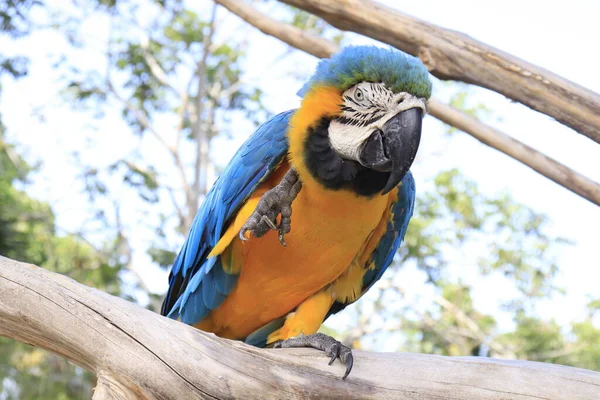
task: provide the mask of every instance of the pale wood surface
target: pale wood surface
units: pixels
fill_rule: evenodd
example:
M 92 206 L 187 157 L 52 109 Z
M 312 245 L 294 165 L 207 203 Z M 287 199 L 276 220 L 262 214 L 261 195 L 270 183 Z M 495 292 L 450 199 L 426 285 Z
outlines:
M 462 33 L 436 26 L 370 0 L 278 0 L 319 16 L 337 28 L 356 32 L 383 42 L 421 58 L 431 73 L 441 79 L 455 80 L 473 84 L 493 90 L 552 117 L 600 144 L 600 95 L 544 69 L 478 41 Z M 568 49 L 563 49 L 563 55 L 573 57 L 573 63 L 577 62 L 576 54 L 568 54 Z M 557 49 L 557 56 L 562 53 Z
M 591 400 L 600 398 L 600 373 L 580 369 L 541 363 L 468 357 L 448 357 L 402 353 L 374 353 L 355 351 L 355 367 L 346 381 L 340 379 L 344 369 L 340 362 L 328 367 L 326 357 L 319 351 L 308 349 L 285 350 L 275 349 L 259 349 L 237 342 L 221 339 L 159 315 L 124 300 L 82 285 L 64 276 L 27 264 L 0 257 L 0 335 L 51 350 L 98 374 L 99 384 L 94 394 L 95 399 L 301 399 L 475 399 Z

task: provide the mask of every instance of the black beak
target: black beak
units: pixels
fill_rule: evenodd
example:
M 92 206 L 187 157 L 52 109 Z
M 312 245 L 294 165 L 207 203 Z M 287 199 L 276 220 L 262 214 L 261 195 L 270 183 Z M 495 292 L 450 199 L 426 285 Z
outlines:
M 359 162 L 365 167 L 382 172 L 391 172 L 382 194 L 387 193 L 397 186 L 407 173 L 413 162 L 419 146 L 422 126 L 422 110 L 418 108 L 411 108 L 396 115 L 386 122 L 381 130 L 377 130 L 366 140 L 360 153 Z

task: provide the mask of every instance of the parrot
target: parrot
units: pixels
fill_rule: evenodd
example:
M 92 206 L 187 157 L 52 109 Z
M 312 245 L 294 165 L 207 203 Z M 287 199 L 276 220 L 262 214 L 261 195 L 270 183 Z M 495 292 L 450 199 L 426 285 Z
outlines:
M 350 374 L 354 361 L 351 348 L 318 331 L 325 320 L 359 299 L 380 279 L 391 263 L 403 239 L 413 213 L 416 189 L 411 170 L 420 143 L 422 124 L 432 89 L 428 71 L 419 59 L 396 49 L 367 46 L 346 46 L 330 57 L 319 61 L 314 73 L 297 93 L 302 99 L 298 108 L 280 113 L 261 125 L 240 147 L 204 198 L 185 241 L 174 262 L 168 278 L 169 287 L 162 306 L 161 314 L 224 338 L 242 341 L 254 346 L 280 348 L 309 347 L 324 351 L 331 365 L 338 358 L 346 367 L 344 379 Z

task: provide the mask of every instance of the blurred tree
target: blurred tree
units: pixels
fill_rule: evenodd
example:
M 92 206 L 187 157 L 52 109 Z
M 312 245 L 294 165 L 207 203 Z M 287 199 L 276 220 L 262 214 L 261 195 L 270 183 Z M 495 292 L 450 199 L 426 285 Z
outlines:
M 16 147 L 6 139 L 5 128 L 0 118 L 0 255 L 31 263 L 61 273 L 87 285 L 96 287 L 115 295 L 121 294 L 119 273 L 121 266 L 113 256 L 112 243 L 107 243 L 105 251 L 101 252 L 75 235 L 59 235 L 56 230 L 54 215 L 49 204 L 30 198 L 25 191 L 30 174 L 36 171 L 19 154 Z M 95 379 L 92 374 L 52 353 L 4 338 L 0 338 L 0 399 L 90 399 Z M 28 16 L 29 9 L 41 2 L 24 0 L 20 1 L 3 1 L 0 5 L 0 33 L 16 39 L 25 35 L 34 27 Z M 4 76 L 20 78 L 26 75 L 28 60 L 23 56 L 7 57 L 0 53 L 0 79 Z
M 90 199 L 94 202 L 99 198 L 96 215 L 106 217 L 106 199 L 116 205 L 123 201 L 123 186 L 147 205 L 144 223 L 154 236 L 153 243 L 147 250 L 153 261 L 164 268 L 170 266 L 183 236 L 189 229 L 202 199 L 216 178 L 219 167 L 211 157 L 212 141 L 219 136 L 231 137 L 237 128 L 232 121 L 242 118 L 252 121 L 256 126 L 270 116 L 261 101 L 262 92 L 256 84 L 257 78 L 244 75 L 243 65 L 247 44 L 245 38 L 237 32 L 232 32 L 224 18 L 218 15 L 216 6 L 210 2 L 203 2 L 194 8 L 188 8 L 180 1 L 158 1 L 146 0 L 102 4 L 80 9 L 79 27 L 89 18 L 108 17 L 111 28 L 104 55 L 107 64 L 82 70 L 74 63 L 65 63 L 66 100 L 76 107 L 95 111 L 102 118 L 104 109 L 117 106 L 129 127 L 128 134 L 137 136 L 141 142 L 149 138 L 161 155 L 150 157 L 134 147 L 124 158 L 113 159 L 106 165 L 82 166 Z M 118 230 L 119 236 L 128 249 L 131 236 L 139 234 L 140 225 L 116 224 L 117 219 L 105 218 L 106 224 Z M 160 297 L 150 293 L 150 308 L 157 310 L 160 305 Z
M 0 212 L 0 254 L 14 259 L 32 263 L 63 274 L 88 285 L 96 287 L 116 295 L 120 294 L 120 285 L 119 272 L 121 267 L 117 260 L 100 253 L 94 248 L 80 239 L 71 235 L 57 235 L 53 215 L 49 204 L 30 198 L 20 187 L 25 187 L 31 168 L 18 154 L 13 145 L 6 142 L 2 125 L 0 127 Z M 0 338 L 0 399 L 77 399 L 90 398 L 94 380 L 93 375 L 58 356 L 36 348 L 4 338 Z

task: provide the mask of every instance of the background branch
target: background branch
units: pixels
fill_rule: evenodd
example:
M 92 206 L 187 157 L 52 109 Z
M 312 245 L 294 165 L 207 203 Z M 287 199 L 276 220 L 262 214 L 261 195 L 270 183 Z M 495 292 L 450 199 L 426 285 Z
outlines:
M 356 32 L 391 45 L 420 58 L 432 74 L 440 79 L 461 81 L 490 89 L 552 117 L 600 144 L 600 95 L 548 71 L 473 39 L 467 35 L 431 24 L 370 0 L 279 0 L 284 3 L 297 7 L 321 17 L 337 28 Z
M 600 205 L 600 185 L 581 174 L 500 131 L 485 124 L 473 117 L 432 97 L 428 105 L 428 111 L 432 116 L 473 136 L 483 143 L 513 158 L 553 181 L 595 204 Z M 338 46 L 324 38 L 309 34 L 296 27 L 280 22 L 261 13 L 245 2 L 238 0 L 215 0 L 215 2 L 223 6 L 266 34 L 277 38 L 291 46 L 318 57 L 328 57 L 339 50 Z
M 285 350 L 261 350 L 238 342 L 221 339 L 181 323 L 168 319 L 121 299 L 82 285 L 64 276 L 27 264 L 0 257 L 0 335 L 45 348 L 65 357 L 99 375 L 94 399 L 131 399 L 150 398 L 173 399 L 239 398 L 250 399 L 297 399 L 314 398 L 327 399 L 400 398 L 425 400 L 445 398 L 478 400 L 506 398 L 535 399 L 596 399 L 600 382 L 600 373 L 563 366 L 522 361 L 505 361 L 473 357 L 448 357 L 402 353 L 372 353 L 355 351 L 355 367 L 347 382 L 340 379 L 343 367 L 339 362 L 330 367 L 321 352 L 307 349 Z
M 195 105 L 195 115 L 196 119 L 192 128 L 194 137 L 196 138 L 197 152 L 195 163 L 195 175 L 193 187 L 193 201 L 188 204 L 188 212 L 189 218 L 193 219 L 196 212 L 199 207 L 200 198 L 206 187 L 206 181 L 202 189 L 200 184 L 202 173 L 207 171 L 209 153 L 210 149 L 209 127 L 204 119 L 205 106 L 204 102 L 209 89 L 206 75 L 207 67 L 207 62 L 210 51 L 210 47 L 212 44 L 216 18 L 216 4 L 212 9 L 211 18 L 209 24 L 208 32 L 203 39 L 203 51 L 201 59 L 198 61 L 196 72 L 198 83 L 197 95 Z M 191 226 L 191 222 L 187 226 Z

